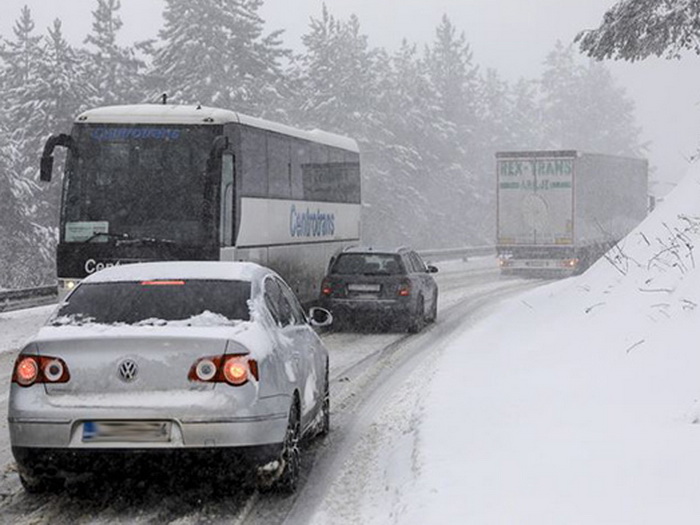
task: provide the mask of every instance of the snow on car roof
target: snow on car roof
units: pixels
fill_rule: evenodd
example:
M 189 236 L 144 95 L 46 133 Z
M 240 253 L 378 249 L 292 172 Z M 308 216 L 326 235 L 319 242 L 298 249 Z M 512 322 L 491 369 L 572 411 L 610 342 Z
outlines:
M 291 136 L 355 152 L 360 152 L 357 143 L 351 138 L 315 129 L 309 131 L 223 109 L 201 106 L 150 104 L 133 105 L 109 106 L 87 110 L 76 117 L 76 123 L 88 124 L 92 123 L 115 124 L 152 124 L 219 125 L 234 122 Z
M 245 262 L 195 261 L 169 261 L 167 262 L 155 262 L 127 264 L 106 268 L 87 277 L 84 281 L 89 283 L 106 282 L 178 279 L 236 280 L 250 281 L 272 271 L 255 263 Z

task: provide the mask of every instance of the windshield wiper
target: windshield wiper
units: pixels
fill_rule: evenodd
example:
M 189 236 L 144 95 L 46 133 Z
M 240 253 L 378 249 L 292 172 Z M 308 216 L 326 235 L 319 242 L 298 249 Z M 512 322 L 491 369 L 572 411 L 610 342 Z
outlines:
M 154 238 L 150 237 L 134 238 L 128 237 L 121 242 L 124 244 L 145 244 L 168 245 L 175 245 L 179 243 L 174 240 L 162 238 Z
M 139 244 L 162 245 L 174 245 L 179 244 L 175 241 L 170 239 L 149 237 L 141 237 L 135 238 L 126 233 L 97 232 L 83 242 L 85 243 L 89 243 L 98 238 L 103 237 L 107 237 L 116 243 L 123 244 Z
M 111 239 L 120 240 L 127 240 L 131 237 L 126 233 L 119 233 L 101 232 L 97 232 L 92 235 L 87 239 L 83 243 L 89 243 L 98 238 L 103 237 L 107 237 Z

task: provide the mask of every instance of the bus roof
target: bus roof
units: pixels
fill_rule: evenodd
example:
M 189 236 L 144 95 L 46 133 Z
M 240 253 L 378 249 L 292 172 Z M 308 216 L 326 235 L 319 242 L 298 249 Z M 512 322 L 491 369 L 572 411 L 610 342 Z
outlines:
M 223 109 L 199 106 L 151 104 L 108 106 L 87 110 L 76 117 L 76 123 L 127 124 L 185 124 L 218 125 L 234 122 L 249 126 L 328 145 L 355 152 L 360 152 L 355 139 L 315 129 L 309 131 Z

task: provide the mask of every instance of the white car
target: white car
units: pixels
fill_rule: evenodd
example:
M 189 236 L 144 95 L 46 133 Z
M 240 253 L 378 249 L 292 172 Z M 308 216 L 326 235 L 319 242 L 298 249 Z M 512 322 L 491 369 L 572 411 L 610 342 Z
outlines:
M 261 484 L 293 492 L 299 473 L 299 443 L 305 435 L 324 434 L 329 430 L 328 353 L 312 326 L 328 325 L 332 319 L 328 311 L 312 307 L 309 320 L 292 291 L 274 271 L 252 263 L 216 262 L 166 262 L 127 265 L 105 269 L 86 278 L 63 302 L 44 328 L 20 351 L 12 376 L 8 417 L 12 449 L 23 486 L 32 493 L 60 487 L 71 475 L 104 470 L 128 461 L 130 468 L 142 461 L 190 463 L 196 468 L 215 466 L 223 475 L 255 472 Z

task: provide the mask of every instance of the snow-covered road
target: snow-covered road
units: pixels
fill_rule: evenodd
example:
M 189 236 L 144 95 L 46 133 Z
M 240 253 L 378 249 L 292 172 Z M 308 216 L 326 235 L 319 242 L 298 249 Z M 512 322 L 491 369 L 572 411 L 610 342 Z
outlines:
M 236 519 L 240 523 L 305 523 L 313 519 L 321 523 L 325 514 L 337 511 L 341 517 L 347 510 L 335 509 L 333 487 L 347 478 L 348 467 L 362 473 L 355 482 L 375 483 L 371 442 L 386 441 L 394 443 L 402 434 L 408 412 L 392 403 L 387 416 L 387 401 L 406 389 L 414 396 L 419 392 L 410 376 L 423 367 L 431 368 L 432 359 L 452 338 L 494 308 L 499 298 L 540 284 L 536 281 L 500 278 L 493 257 L 466 262 L 443 263 L 439 274 L 440 298 L 438 322 L 417 335 L 398 333 L 330 333 L 323 336 L 331 357 L 332 432 L 325 440 L 313 442 L 304 459 L 304 482 L 296 496 L 288 498 L 252 493 L 248 490 L 214 490 L 211 486 L 184 487 L 185 493 L 172 493 L 172 486 L 143 486 L 138 483 L 101 487 L 99 497 L 86 498 L 77 491 L 51 496 L 29 496 L 23 493 L 13 469 L 6 424 L 7 385 L 14 356 L 21 344 L 50 314 L 51 307 L 0 314 L 0 379 L 6 386 L 0 394 L 3 399 L 0 430 L 0 520 L 15 523 L 32 523 L 36 522 L 69 523 L 79 522 L 104 523 L 122 522 L 183 524 Z M 408 450 L 399 441 L 397 451 Z M 410 464 L 398 461 L 399 469 Z M 406 394 L 404 408 L 411 398 Z M 427 375 L 418 380 L 427 382 Z

